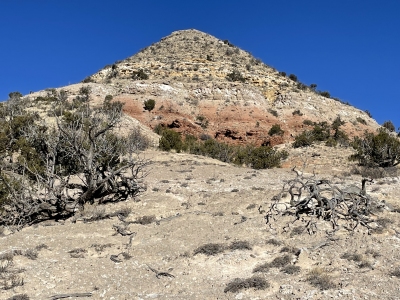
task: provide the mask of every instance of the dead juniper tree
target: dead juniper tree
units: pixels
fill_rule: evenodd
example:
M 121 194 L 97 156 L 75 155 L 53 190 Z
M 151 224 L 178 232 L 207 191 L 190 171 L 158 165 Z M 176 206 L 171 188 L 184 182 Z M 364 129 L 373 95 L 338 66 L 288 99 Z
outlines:
M 26 118 L 30 115 L 25 110 L 11 118 L 6 112 L 7 103 L 3 105 L 3 117 L 0 129 L 0 139 L 5 139 L 7 147 L 1 149 L 0 192 L 0 225 L 12 225 L 20 227 L 44 220 L 65 218 L 72 215 L 87 203 L 101 203 L 111 201 L 118 201 L 137 196 L 144 188 L 142 182 L 148 162 L 139 158 L 134 134 L 124 138 L 116 135 L 114 131 L 119 124 L 122 114 L 122 103 L 106 101 L 101 107 L 94 108 L 89 105 L 89 92 L 85 88 L 83 95 L 75 99 L 72 106 L 60 95 L 61 101 L 54 101 L 53 111 L 62 111 L 62 115 L 54 113 L 56 125 L 52 127 L 41 124 L 37 118 Z M 17 126 L 18 131 L 9 130 Z
M 370 225 L 374 221 L 373 214 L 379 210 L 380 204 L 366 193 L 365 186 L 365 182 L 372 182 L 372 180 L 364 178 L 362 180 L 362 188 L 353 186 L 342 188 L 337 185 L 333 184 L 328 180 L 318 179 L 315 175 L 307 177 L 294 168 L 292 170 L 296 173 L 296 177 L 286 182 L 279 194 L 273 197 L 271 205 L 265 217 L 266 223 L 272 226 L 272 222 L 283 216 L 289 216 L 289 222 L 283 227 L 284 231 L 288 230 L 288 227 L 298 221 L 302 224 L 304 229 L 310 234 L 314 234 L 318 229 L 318 225 L 323 221 L 329 222 L 330 226 L 328 233 L 332 233 L 338 230 L 341 226 L 347 230 L 352 231 L 359 225 L 365 226 L 369 233 L 372 228 Z

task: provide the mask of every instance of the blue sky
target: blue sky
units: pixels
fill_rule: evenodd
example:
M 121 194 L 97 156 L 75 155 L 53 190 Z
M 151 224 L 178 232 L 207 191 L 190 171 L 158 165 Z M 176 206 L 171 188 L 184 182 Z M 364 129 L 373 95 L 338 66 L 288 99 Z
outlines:
M 314 0 L 258 1 L 215 1 L 147 0 L 142 1 L 126 0 L 0 0 L 0 100 L 7 100 L 9 92 L 18 91 L 24 94 L 34 91 L 76 83 L 106 65 L 125 58 L 176 30 L 194 28 L 224 39 L 249 52 L 277 70 L 295 74 L 305 84 L 317 83 L 317 89 L 329 91 L 332 96 L 348 102 L 363 110 L 369 110 L 380 124 L 389 119 L 399 128 L 400 121 L 400 1 L 390 0 L 354 0 L 318 1 Z

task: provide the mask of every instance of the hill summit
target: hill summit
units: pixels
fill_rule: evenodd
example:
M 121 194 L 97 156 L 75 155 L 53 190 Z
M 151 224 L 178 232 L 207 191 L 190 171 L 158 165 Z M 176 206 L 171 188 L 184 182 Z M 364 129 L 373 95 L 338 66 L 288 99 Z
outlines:
M 345 124 L 341 127 L 350 137 L 363 134 L 365 130 L 373 131 L 379 126 L 368 114 L 337 99 L 331 99 L 329 93 L 316 91 L 316 85 L 308 86 L 298 81 L 295 75 L 288 76 L 267 65 L 247 52 L 237 47 L 227 40 L 222 40 L 198 30 L 191 29 L 178 31 L 143 49 L 133 56 L 106 66 L 96 73 L 86 78 L 80 84 L 63 87 L 72 97 L 82 85 L 89 85 L 93 92 L 93 101 L 101 101 L 108 95 L 125 103 L 124 112 L 138 121 L 145 127 L 152 130 L 157 126 L 167 127 L 184 134 L 190 134 L 203 138 L 213 138 L 231 144 L 277 145 L 293 141 L 295 136 L 311 128 L 312 124 L 324 122 L 330 125 L 338 116 Z M 150 99 L 155 104 L 154 109 L 144 109 L 144 103 Z M 270 134 L 274 125 L 281 128 L 280 134 Z

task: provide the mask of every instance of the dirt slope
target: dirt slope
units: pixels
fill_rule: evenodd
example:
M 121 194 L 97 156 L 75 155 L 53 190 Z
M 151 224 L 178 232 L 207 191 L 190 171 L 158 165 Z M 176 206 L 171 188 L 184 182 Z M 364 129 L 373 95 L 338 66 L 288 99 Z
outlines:
M 259 212 L 267 209 L 271 199 L 280 189 L 284 180 L 292 179 L 294 174 L 289 169 L 255 170 L 235 167 L 207 158 L 188 155 L 148 151 L 144 155 L 154 162 L 146 179 L 147 191 L 135 201 L 107 205 L 104 212 L 100 207 L 88 207 L 83 215 L 69 220 L 36 225 L 12 234 L 6 229 L 0 240 L 0 256 L 16 251 L 11 269 L 24 268 L 16 275 L 24 279 L 24 285 L 1 291 L 1 300 L 24 292 L 32 299 L 48 299 L 54 294 L 92 293 L 91 299 L 330 299 L 396 299 L 400 279 L 388 274 L 398 267 L 400 240 L 398 232 L 399 216 L 397 212 L 383 211 L 376 218 L 386 219 L 386 229 L 368 236 L 362 226 L 351 235 L 342 229 L 332 237 L 328 237 L 323 230 L 312 236 L 296 229 L 300 221 L 290 226 L 286 233 L 282 230 L 286 220 L 277 220 L 271 228 L 265 225 L 264 214 Z M 264 290 L 246 289 L 233 293 L 224 291 L 228 283 L 237 278 L 251 278 L 255 267 L 287 254 L 281 252 L 285 246 L 300 249 L 294 254 L 290 254 L 290 264 L 301 268 L 298 274 L 285 274 L 278 268 L 271 268 L 265 273 L 256 274 L 269 281 L 270 287 Z M 322 178 L 327 178 L 340 185 L 359 184 L 361 177 L 347 174 L 351 164 L 343 160 L 337 162 L 333 173 L 325 168 L 332 160 L 327 151 L 321 151 L 315 173 Z M 400 206 L 396 192 L 400 189 L 399 178 L 386 178 L 367 186 L 367 192 L 393 206 Z M 129 207 L 131 212 L 124 222 L 154 220 L 148 224 L 131 223 L 120 233 L 131 234 L 123 236 L 115 229 L 123 225 L 121 219 L 114 217 L 98 221 L 83 222 L 93 216 L 117 211 Z M 330 277 L 335 287 L 322 291 L 307 282 L 309 272 L 316 268 Z M 223 251 L 214 255 L 195 254 L 195 250 L 208 243 L 219 243 L 226 247 Z M 368 267 L 359 268 L 360 262 L 340 258 L 344 253 L 361 254 L 364 261 L 369 263 Z M 228 249 L 236 241 L 248 242 L 251 249 Z M 35 260 L 33 253 L 26 250 L 40 246 Z M 279 245 L 271 244 L 270 239 L 278 241 Z

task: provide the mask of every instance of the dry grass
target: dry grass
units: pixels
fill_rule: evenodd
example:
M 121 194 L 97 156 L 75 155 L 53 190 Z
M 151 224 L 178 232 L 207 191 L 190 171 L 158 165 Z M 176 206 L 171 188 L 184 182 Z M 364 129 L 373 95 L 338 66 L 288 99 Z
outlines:
M 317 268 L 314 268 L 314 269 L 310 271 L 308 275 L 307 280 L 311 285 L 322 290 L 326 290 L 331 289 L 336 287 L 336 286 L 333 282 L 330 276 L 324 273 L 321 269 Z
M 222 244 L 210 243 L 199 247 L 198 248 L 194 250 L 194 255 L 199 254 L 204 254 L 208 256 L 210 256 L 218 254 L 224 251 L 225 249 L 225 248 Z
M 231 250 L 252 250 L 252 248 L 249 242 L 247 241 L 235 241 L 231 243 L 231 244 L 228 248 Z
M 144 216 L 137 218 L 137 220 L 133 223 L 135 223 L 143 225 L 147 225 L 152 223 L 156 221 L 156 219 L 155 215 L 152 215 L 148 216 Z
M 255 276 L 257 277 L 253 277 L 245 279 L 235 278 L 234 280 L 227 284 L 226 288 L 224 290 L 225 293 L 229 292 L 236 293 L 242 289 L 246 289 L 253 288 L 257 290 L 262 290 L 267 289 L 270 285 L 264 278 Z

